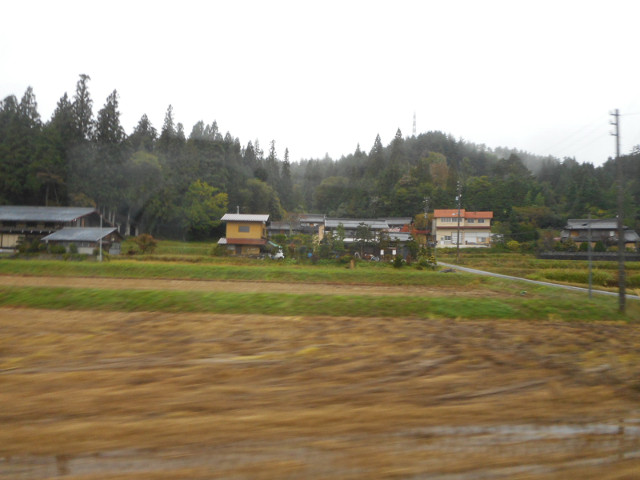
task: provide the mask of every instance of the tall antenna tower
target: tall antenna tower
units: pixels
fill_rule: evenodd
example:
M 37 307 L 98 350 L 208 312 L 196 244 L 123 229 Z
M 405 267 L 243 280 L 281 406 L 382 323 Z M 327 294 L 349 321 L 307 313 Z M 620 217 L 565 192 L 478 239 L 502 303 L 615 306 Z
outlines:
M 414 138 L 416 135 L 416 114 L 414 110 L 413 119 L 413 127 L 412 134 Z

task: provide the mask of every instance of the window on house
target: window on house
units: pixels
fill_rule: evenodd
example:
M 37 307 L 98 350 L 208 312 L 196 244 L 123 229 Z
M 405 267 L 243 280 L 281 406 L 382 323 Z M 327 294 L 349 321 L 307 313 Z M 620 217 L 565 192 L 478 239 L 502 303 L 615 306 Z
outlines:
M 246 225 L 239 225 L 238 227 L 238 231 L 242 233 L 246 233 L 250 232 L 250 227 Z
M 442 237 L 444 239 L 442 240 L 448 241 L 452 240 L 452 236 L 450 235 L 446 235 Z
M 478 219 L 478 223 L 484 223 L 485 219 Z
M 471 224 L 475 222 L 475 219 L 467 219 L 467 223 Z

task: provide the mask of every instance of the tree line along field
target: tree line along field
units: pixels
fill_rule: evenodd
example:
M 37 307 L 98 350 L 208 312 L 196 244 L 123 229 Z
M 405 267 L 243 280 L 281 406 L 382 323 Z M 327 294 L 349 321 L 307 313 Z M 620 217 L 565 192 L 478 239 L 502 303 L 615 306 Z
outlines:
M 230 132 L 223 133 L 216 121 L 206 124 L 201 120 L 185 128 L 168 105 L 162 126 L 153 126 L 145 113 L 128 134 L 121 123 L 118 91 L 114 89 L 94 115 L 89 76 L 81 73 L 72 94 L 62 94 L 50 119 L 41 119 L 34 89 L 29 86 L 21 97 L 11 94 L 0 100 L 0 152 L 5 160 L 0 181 L 0 200 L 9 205 L 96 205 L 110 221 L 161 237 L 205 239 L 220 235 L 220 216 L 237 205 L 245 212 L 269 213 L 274 221 L 296 212 L 321 212 L 332 217 L 413 216 L 423 211 L 425 195 L 433 208 L 454 208 L 460 185 L 461 208 L 494 212 L 494 233 L 532 247 L 548 233 L 561 229 L 570 218 L 613 218 L 619 213 L 615 193 L 618 164 L 623 171 L 624 222 L 629 228 L 638 229 L 640 194 L 640 151 L 636 146 L 630 154 L 606 161 L 603 165 L 582 164 L 572 158 L 541 157 L 515 149 L 491 148 L 462 140 L 438 130 L 407 136 L 398 129 L 386 146 L 377 134 L 370 144 L 338 158 L 292 159 L 286 146 L 277 145 L 275 139 L 261 146 L 258 141 L 242 141 Z
M 626 316 L 619 316 L 615 297 L 589 298 L 584 294 L 465 274 L 359 264 L 354 268 L 206 258 L 192 262 L 162 259 L 161 248 L 153 259 L 120 259 L 102 263 L 41 260 L 0 260 L 0 467 L 0 478 L 140 479 L 271 478 L 411 478 L 462 479 L 491 478 L 544 479 L 577 478 L 632 479 L 640 467 L 640 383 L 637 376 L 640 364 L 639 302 L 629 301 Z

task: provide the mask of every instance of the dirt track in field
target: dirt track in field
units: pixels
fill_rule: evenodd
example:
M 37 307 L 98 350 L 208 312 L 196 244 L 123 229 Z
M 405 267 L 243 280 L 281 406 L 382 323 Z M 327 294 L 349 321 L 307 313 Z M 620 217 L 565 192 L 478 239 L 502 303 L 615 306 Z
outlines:
M 250 293 L 256 292 L 265 293 L 321 294 L 332 295 L 368 295 L 409 296 L 413 295 L 432 296 L 456 295 L 460 292 L 454 287 L 435 288 L 418 286 L 362 285 L 294 283 L 232 281 L 171 280 L 163 279 L 127 279 L 84 277 L 51 277 L 7 276 L 0 275 L 0 286 L 36 286 L 82 288 L 123 289 L 164 290 L 222 291 L 227 292 Z M 490 296 L 495 294 L 487 289 L 465 289 L 465 296 Z
M 0 479 L 83 479 L 320 479 L 425 478 L 442 480 L 511 479 L 636 479 L 640 464 L 640 328 L 632 324 L 499 321 L 447 321 L 394 318 L 347 318 L 64 311 L 0 308 Z M 299 293 L 318 285 L 243 284 L 239 282 L 135 281 L 139 288 L 211 288 L 214 284 L 223 290 L 273 288 Z M 62 285 L 70 287 L 135 288 L 121 280 L 1 277 L 30 285 Z M 376 294 L 378 287 L 357 287 L 348 293 Z M 346 294 L 344 286 L 325 286 L 323 292 Z

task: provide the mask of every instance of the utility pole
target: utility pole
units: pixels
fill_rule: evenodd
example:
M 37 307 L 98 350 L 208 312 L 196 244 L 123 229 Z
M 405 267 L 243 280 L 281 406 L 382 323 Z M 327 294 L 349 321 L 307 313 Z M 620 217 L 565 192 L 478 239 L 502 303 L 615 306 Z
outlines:
M 589 212 L 588 219 L 588 282 L 589 298 L 592 299 L 592 246 L 591 223 L 591 215 Z
M 460 244 L 460 229 L 461 217 L 460 219 L 461 213 L 461 190 L 462 186 L 460 181 L 458 179 L 457 186 L 457 198 L 456 196 L 458 210 L 457 215 L 457 239 L 456 243 L 457 245 L 456 262 L 460 263 L 459 262 Z
M 624 190 L 623 185 L 624 179 L 620 155 L 620 116 L 619 111 L 617 108 L 611 115 L 615 119 L 609 123 L 615 127 L 615 132 L 611 134 L 616 137 L 616 159 L 617 181 L 617 209 L 618 255 L 619 310 L 620 313 L 625 313 L 625 267 L 624 263 L 625 255 L 624 227 L 623 223 L 624 219 Z
M 429 198 L 425 196 L 424 201 L 424 208 L 425 230 L 425 249 L 429 249 L 428 232 L 429 231 L 428 224 L 428 218 L 429 202 Z
M 100 234 L 99 241 L 99 250 L 98 261 L 101 262 L 103 261 L 102 242 L 102 236 L 103 220 L 102 213 L 103 212 L 99 211 L 100 221 L 100 231 L 99 236 Z

